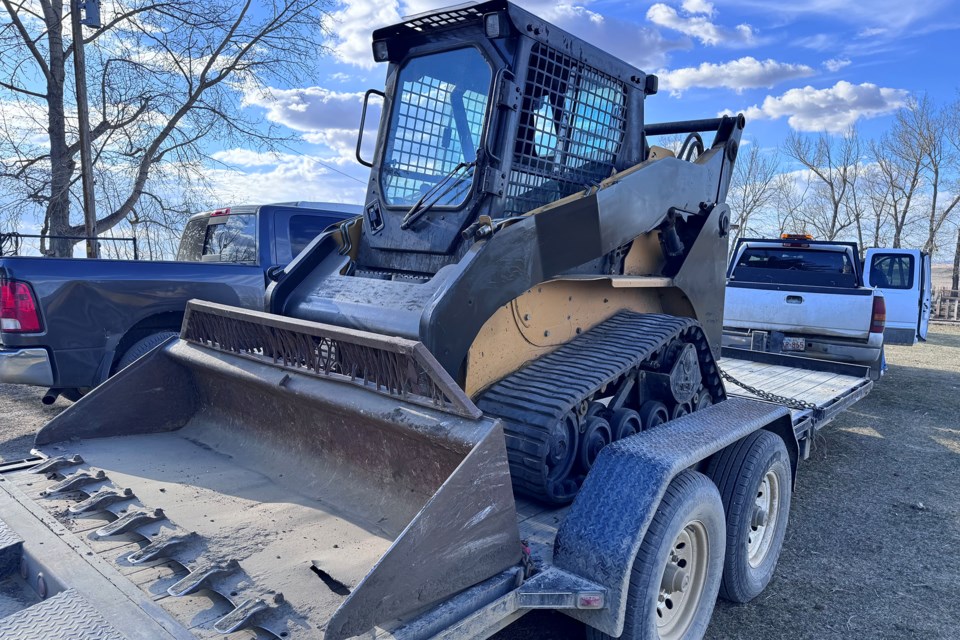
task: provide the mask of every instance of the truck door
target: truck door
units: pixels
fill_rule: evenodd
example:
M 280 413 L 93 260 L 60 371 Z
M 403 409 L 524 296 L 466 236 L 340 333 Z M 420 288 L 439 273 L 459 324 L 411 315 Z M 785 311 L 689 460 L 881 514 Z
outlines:
M 918 327 L 918 336 L 920 340 L 925 341 L 927 337 L 928 327 L 932 310 L 932 291 L 931 256 L 927 253 L 921 253 L 921 266 L 920 313 Z
M 922 288 L 923 274 L 920 251 L 878 248 L 867 251 L 864 279 L 868 285 L 881 291 L 884 296 L 886 308 L 886 328 L 884 332 L 884 343 L 912 345 L 917 341 L 923 311 Z

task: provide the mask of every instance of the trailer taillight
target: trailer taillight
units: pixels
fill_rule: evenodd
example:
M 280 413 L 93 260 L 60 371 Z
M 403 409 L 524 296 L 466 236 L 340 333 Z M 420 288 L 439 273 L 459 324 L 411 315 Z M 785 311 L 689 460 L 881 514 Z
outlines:
M 11 280 L 1 280 L 0 285 L 0 331 L 11 333 L 33 333 L 41 331 L 41 324 L 38 310 L 34 296 L 28 284 Z
M 872 319 L 870 329 L 870 333 L 883 333 L 885 328 L 886 318 L 886 311 L 884 298 L 880 296 L 875 296 L 873 300 Z

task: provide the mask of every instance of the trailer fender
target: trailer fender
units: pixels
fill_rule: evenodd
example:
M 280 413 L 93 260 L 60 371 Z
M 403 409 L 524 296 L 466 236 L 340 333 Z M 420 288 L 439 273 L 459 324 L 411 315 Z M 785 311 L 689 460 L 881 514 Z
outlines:
M 633 564 L 646 531 L 668 485 L 679 472 L 695 465 L 727 446 L 759 429 L 766 428 L 786 438 L 792 461 L 796 459 L 797 448 L 789 411 L 781 406 L 738 398 L 732 398 L 664 425 L 619 441 L 603 449 L 560 527 L 555 541 L 554 556 L 556 567 L 604 587 L 606 591 L 607 608 L 597 610 L 564 610 L 567 614 L 602 632 L 615 637 L 620 636 L 624 628 L 627 594 Z

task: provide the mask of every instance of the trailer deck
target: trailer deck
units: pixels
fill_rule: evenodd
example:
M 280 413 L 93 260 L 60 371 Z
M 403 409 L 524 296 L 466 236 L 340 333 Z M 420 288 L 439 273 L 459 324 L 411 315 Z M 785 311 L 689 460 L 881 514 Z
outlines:
M 809 403 L 816 407 L 790 406 L 791 413 L 802 456 L 808 458 L 814 435 L 842 412 L 872 391 L 873 381 L 868 378 L 868 367 L 781 354 L 771 354 L 738 349 L 724 348 L 720 366 L 723 371 L 737 380 L 741 385 L 727 379 L 725 383 L 728 395 L 777 404 L 777 400 L 754 392 L 758 389 L 766 394 L 799 400 L 798 404 Z

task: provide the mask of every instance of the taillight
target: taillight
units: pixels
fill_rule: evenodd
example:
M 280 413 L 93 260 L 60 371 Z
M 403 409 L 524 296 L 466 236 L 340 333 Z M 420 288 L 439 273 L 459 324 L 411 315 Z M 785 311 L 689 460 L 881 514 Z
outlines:
M 0 331 L 11 333 L 32 333 L 41 331 L 41 322 L 35 299 L 28 284 L 4 279 L 0 284 Z
M 886 311 L 884 298 L 876 295 L 873 300 L 872 317 L 870 329 L 870 333 L 883 333 L 884 331 L 886 320 Z

